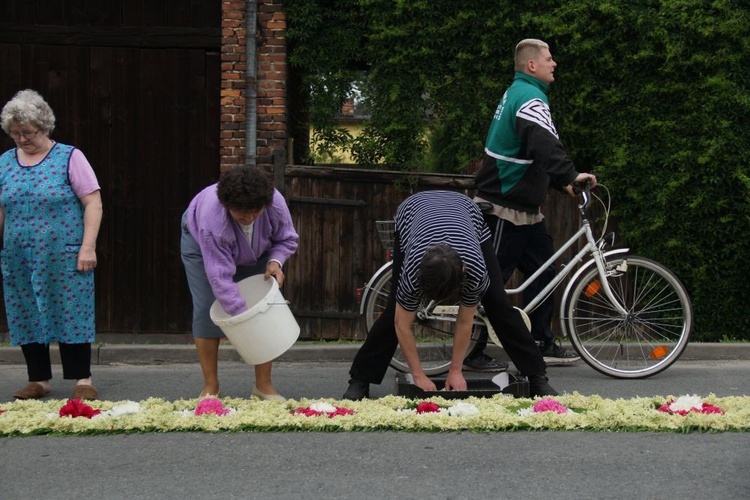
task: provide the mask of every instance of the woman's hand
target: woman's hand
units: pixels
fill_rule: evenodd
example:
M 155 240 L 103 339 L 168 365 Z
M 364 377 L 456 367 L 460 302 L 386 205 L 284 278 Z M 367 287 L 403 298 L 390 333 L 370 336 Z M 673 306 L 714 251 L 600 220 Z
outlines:
M 268 280 L 272 275 L 276 280 L 279 287 L 283 287 L 284 278 L 284 274 L 282 269 L 278 262 L 274 261 L 269 261 L 267 265 L 265 274 L 263 279 Z
M 97 264 L 97 258 L 96 253 L 94 248 L 88 247 L 82 245 L 78 253 L 77 266 L 77 271 L 93 271 Z
M 83 221 L 84 228 L 83 237 L 78 255 L 77 264 L 77 270 L 82 272 L 91 271 L 97 266 L 96 246 L 96 242 L 101 222 L 103 210 L 100 191 L 98 190 L 79 199 L 84 208 Z

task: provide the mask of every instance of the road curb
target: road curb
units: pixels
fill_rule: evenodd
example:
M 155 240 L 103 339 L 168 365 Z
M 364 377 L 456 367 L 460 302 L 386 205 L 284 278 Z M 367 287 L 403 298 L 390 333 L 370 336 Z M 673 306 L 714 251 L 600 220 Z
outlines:
M 92 365 L 125 364 L 145 364 L 196 363 L 197 358 L 194 346 L 190 344 L 96 344 L 92 353 Z M 361 344 L 337 344 L 333 345 L 299 342 L 275 361 L 282 362 L 348 362 L 353 359 Z M 750 360 L 750 343 L 691 343 L 679 359 L 689 361 Z M 0 347 L 0 364 L 25 364 L 20 347 Z M 221 344 L 220 349 L 220 361 L 243 361 L 231 344 Z M 499 346 L 490 345 L 486 352 L 494 357 L 507 360 L 507 355 Z M 57 345 L 53 344 L 51 350 L 53 363 L 60 363 Z

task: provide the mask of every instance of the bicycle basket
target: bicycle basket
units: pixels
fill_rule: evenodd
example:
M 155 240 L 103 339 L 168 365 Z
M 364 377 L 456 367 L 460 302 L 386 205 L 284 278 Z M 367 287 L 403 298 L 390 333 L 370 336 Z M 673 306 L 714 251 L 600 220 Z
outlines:
M 375 221 L 379 237 L 380 240 L 386 251 L 390 251 L 393 249 L 394 239 L 394 235 L 395 221 L 391 220 L 383 220 L 379 221 Z

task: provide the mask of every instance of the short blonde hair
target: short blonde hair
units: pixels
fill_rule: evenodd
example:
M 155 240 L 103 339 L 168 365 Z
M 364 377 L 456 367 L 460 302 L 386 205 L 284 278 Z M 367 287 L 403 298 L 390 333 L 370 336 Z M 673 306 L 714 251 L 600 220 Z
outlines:
M 43 131 L 50 133 L 54 130 L 55 124 L 55 115 L 48 103 L 42 97 L 38 92 L 30 89 L 18 91 L 13 98 L 5 104 L 0 115 L 0 120 L 2 128 L 5 133 L 9 133 L 11 125 L 15 122 L 24 125 L 34 125 Z
M 549 49 L 549 45 L 544 41 L 536 39 L 524 39 L 518 43 L 515 49 L 515 70 L 523 72 L 525 70 L 527 62 L 539 56 L 541 49 Z

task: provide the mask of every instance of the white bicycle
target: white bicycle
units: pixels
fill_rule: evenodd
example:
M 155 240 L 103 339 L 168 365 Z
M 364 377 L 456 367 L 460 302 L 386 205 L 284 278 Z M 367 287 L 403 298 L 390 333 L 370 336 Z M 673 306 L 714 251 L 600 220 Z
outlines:
M 561 269 L 555 277 L 521 312 L 528 327 L 528 315 L 570 275 L 560 306 L 560 323 L 562 335 L 566 336 L 584 361 L 600 373 L 617 378 L 645 378 L 661 372 L 674 363 L 686 349 L 693 326 L 692 308 L 689 296 L 680 280 L 665 266 L 651 259 L 629 254 L 629 249 L 604 250 L 614 242 L 614 233 L 595 239 L 586 213 L 592 198 L 589 186 L 585 184 L 580 191 L 581 202 L 578 207 L 581 218 L 581 226 L 538 271 L 516 288 L 505 290 L 510 295 L 520 294 L 550 265 L 581 239 L 585 239 L 585 244 Z M 413 330 L 425 373 L 430 377 L 447 372 L 451 361 L 454 327 L 458 306 L 424 302 L 418 309 Z M 361 291 L 361 311 L 368 332 L 387 304 L 391 288 L 392 261 L 388 261 L 376 272 Z M 487 328 L 491 342 L 501 345 L 484 312 L 480 306 L 475 317 L 475 325 L 467 354 L 471 351 L 483 327 Z M 393 221 L 375 221 L 381 241 L 388 251 L 393 247 Z M 398 348 L 390 363 L 394 369 L 408 373 L 408 365 Z M 606 227 L 609 214 L 609 205 L 594 195 L 604 209 Z

